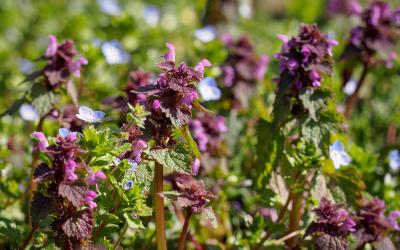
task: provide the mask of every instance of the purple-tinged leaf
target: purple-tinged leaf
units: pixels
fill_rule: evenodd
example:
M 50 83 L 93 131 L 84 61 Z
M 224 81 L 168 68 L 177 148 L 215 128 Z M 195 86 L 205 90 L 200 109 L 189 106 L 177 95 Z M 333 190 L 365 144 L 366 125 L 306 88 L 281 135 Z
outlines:
M 39 182 L 49 178 L 54 172 L 47 164 L 43 163 L 36 167 L 36 168 L 34 172 L 34 177 L 33 181 L 35 182 Z
M 35 192 L 33 200 L 30 207 L 31 219 L 33 224 L 38 224 L 41 220 L 46 218 L 51 212 L 55 210 L 55 205 L 54 200 L 48 197 L 46 197 L 39 193 Z
M 91 237 L 92 233 L 93 223 L 93 219 L 90 211 L 89 210 L 85 210 L 79 212 L 73 216 L 63 223 L 62 228 L 62 229 L 67 236 L 72 238 L 81 239 L 87 239 Z
M 88 190 L 88 189 L 85 185 L 76 183 L 68 183 L 64 182 L 59 185 L 59 187 L 58 191 L 60 195 L 70 201 L 76 208 L 80 208 L 82 204 L 82 202 Z

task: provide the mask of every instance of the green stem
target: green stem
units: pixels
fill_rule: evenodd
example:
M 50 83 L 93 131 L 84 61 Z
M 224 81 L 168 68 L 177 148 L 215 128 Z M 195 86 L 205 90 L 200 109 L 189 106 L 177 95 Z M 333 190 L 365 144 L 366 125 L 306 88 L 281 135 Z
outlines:
M 155 184 L 154 192 L 155 214 L 156 231 L 157 249 L 160 250 L 167 250 L 167 244 L 165 232 L 164 215 L 164 200 L 162 196 L 160 195 L 163 191 L 163 166 L 160 164 L 156 162 L 155 168 L 154 179 L 154 186 Z
M 38 228 L 37 224 L 36 226 L 35 224 L 31 229 L 28 235 L 28 236 L 23 243 L 23 245 L 18 249 L 23 250 L 27 249 L 26 248 L 30 243 L 33 238 L 34 234 Z
M 190 220 L 191 215 L 191 211 L 189 210 L 188 210 L 186 215 L 183 227 L 180 235 L 178 247 L 178 250 L 183 250 L 185 246 L 186 237 L 188 232 L 188 228 Z
M 118 239 L 114 245 L 113 248 L 114 250 L 118 249 L 119 245 L 120 245 L 125 234 L 128 228 L 128 224 L 126 220 L 124 224 L 124 225 L 119 235 Z

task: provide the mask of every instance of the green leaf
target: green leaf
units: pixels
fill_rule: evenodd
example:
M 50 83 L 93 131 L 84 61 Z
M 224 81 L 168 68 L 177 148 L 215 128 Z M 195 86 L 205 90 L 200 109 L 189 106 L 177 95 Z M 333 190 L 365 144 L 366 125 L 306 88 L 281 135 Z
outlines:
M 136 217 L 135 219 L 131 213 L 126 213 L 125 212 L 124 217 L 126 220 L 130 229 L 143 229 L 145 228 L 141 220 L 137 218 Z
M 299 97 L 305 109 L 307 109 L 311 118 L 312 119 L 317 122 L 318 121 L 319 113 L 327 107 L 327 101 L 331 94 L 329 90 L 323 89 L 306 89 L 304 92 L 300 93 Z
M 53 199 L 48 197 L 46 197 L 41 194 L 37 192 L 35 192 L 33 200 L 30 207 L 31 211 L 31 217 L 32 221 L 34 224 L 38 224 L 41 220 L 46 218 L 51 212 L 55 210 L 55 204 Z
M 169 169 L 173 171 L 177 171 L 183 173 L 190 173 L 191 171 L 192 157 L 189 151 L 185 147 L 180 144 L 173 150 L 171 149 L 158 149 L 150 151 L 150 155 L 153 159 L 164 167 Z
M 197 159 L 201 159 L 201 154 L 198 148 L 198 146 L 196 142 L 191 135 L 189 128 L 188 124 L 184 125 L 178 129 L 177 130 L 180 136 L 184 139 L 186 143 L 189 147 L 194 155 Z

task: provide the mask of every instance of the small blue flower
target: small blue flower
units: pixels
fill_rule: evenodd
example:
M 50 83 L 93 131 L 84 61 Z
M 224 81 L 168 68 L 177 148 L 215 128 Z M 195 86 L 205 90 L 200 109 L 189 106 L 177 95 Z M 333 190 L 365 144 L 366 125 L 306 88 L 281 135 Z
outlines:
M 132 180 L 128 180 L 125 184 L 124 189 L 127 190 L 131 189 L 133 187 L 134 183 Z
M 97 0 L 97 3 L 103 12 L 109 15 L 111 15 L 115 16 L 120 14 L 121 13 L 121 9 L 117 0 Z
M 117 167 L 121 162 L 121 160 L 117 157 L 115 157 L 113 161 L 113 162 Z
M 399 170 L 400 164 L 400 155 L 399 150 L 395 149 L 395 150 L 390 151 L 388 158 L 389 162 L 389 165 L 392 170 L 395 171 Z
M 221 97 L 221 91 L 218 87 L 216 82 L 213 78 L 209 77 L 206 77 L 199 83 L 198 88 L 203 100 L 206 101 L 210 101 L 219 100 Z
M 95 111 L 85 106 L 81 106 L 79 109 L 79 113 L 75 115 L 77 116 L 76 117 L 82 120 L 87 122 L 94 123 L 101 122 L 105 114 L 104 112 L 100 111 Z
M 113 40 L 108 42 L 104 42 L 101 47 L 102 52 L 108 64 L 112 65 L 115 64 L 124 64 L 128 62 L 130 57 L 128 53 L 124 50 L 120 42 L 116 40 Z
M 216 37 L 216 31 L 214 27 L 212 26 L 208 25 L 200 29 L 198 29 L 194 32 L 194 36 L 199 40 L 202 42 L 206 43 L 211 41 L 215 39 Z
M 31 61 L 25 59 L 21 59 L 19 62 L 19 67 L 22 73 L 27 74 L 29 74 L 33 72 L 35 68 L 34 62 L 33 64 Z
M 70 134 L 77 134 L 77 132 L 72 132 L 68 129 L 64 128 L 59 128 L 59 135 L 64 138 L 66 137 Z
M 38 113 L 34 107 L 35 106 L 33 106 L 29 104 L 22 104 L 19 109 L 19 112 L 22 118 L 23 119 L 27 121 L 34 121 L 39 120 L 40 117 Z
M 342 166 L 346 166 L 350 164 L 351 160 L 350 156 L 347 153 L 344 148 L 343 144 L 338 140 L 337 140 L 330 146 L 329 150 L 330 154 L 330 157 L 333 162 L 336 169 L 338 169 Z
M 143 10 L 143 17 L 146 23 L 151 26 L 156 26 L 159 21 L 160 16 L 160 12 L 158 8 L 154 6 L 148 5 L 149 6 L 145 6 Z
M 128 164 L 132 167 L 128 169 L 128 171 L 132 171 L 138 168 L 138 163 L 135 161 L 131 159 L 128 159 Z

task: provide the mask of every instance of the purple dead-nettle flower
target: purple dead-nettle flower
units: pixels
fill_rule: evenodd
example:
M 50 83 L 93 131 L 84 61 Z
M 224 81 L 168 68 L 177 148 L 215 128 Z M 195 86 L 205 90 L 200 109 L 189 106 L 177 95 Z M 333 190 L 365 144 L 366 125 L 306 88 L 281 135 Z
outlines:
M 86 179 L 87 183 L 90 185 L 97 185 L 99 180 L 103 180 L 106 179 L 106 175 L 101 171 L 97 171 L 97 172 L 90 173 Z
M 221 97 L 221 90 L 218 88 L 217 83 L 214 79 L 210 77 L 206 77 L 199 83 L 198 88 L 198 89 L 203 100 L 204 101 L 212 101 L 219 100 Z
M 22 104 L 20 108 L 19 107 L 19 112 L 22 119 L 26 121 L 36 121 L 40 119 L 40 117 L 38 113 L 34 107 L 32 105 L 28 104 Z
M 203 181 L 197 181 L 195 180 L 190 182 L 185 183 L 181 183 L 177 182 L 176 184 L 178 188 L 179 195 L 177 201 L 177 202 L 181 207 L 185 207 L 189 209 L 191 213 L 201 213 L 211 199 L 216 198 L 212 193 L 205 190 L 205 186 Z
M 258 56 L 255 52 L 254 48 L 248 37 L 242 36 L 235 40 L 228 34 L 224 34 L 221 38 L 228 49 L 228 57 L 221 67 L 222 71 L 223 82 L 229 91 L 228 93 L 233 100 L 233 106 L 239 107 L 243 106 L 247 106 L 247 104 L 243 97 L 246 93 L 250 93 L 255 90 L 255 86 L 256 82 L 263 79 L 268 65 L 269 59 L 266 55 Z
M 142 159 L 141 160 L 141 155 L 143 151 L 147 146 L 147 143 L 144 141 L 140 139 L 139 138 L 132 146 L 132 156 L 133 156 L 135 161 L 139 163 Z
M 382 1 L 372 1 L 368 8 L 361 13 L 362 24 L 353 28 L 351 32 L 351 36 L 346 50 L 344 51 L 343 58 L 351 58 L 356 57 L 356 59 L 362 60 L 364 64 L 371 66 L 375 65 L 378 63 L 384 63 L 388 68 L 392 67 L 394 59 L 397 57 L 396 46 L 400 33 L 398 22 L 398 10 L 392 10 L 389 4 Z M 375 59 L 375 55 L 379 56 Z
M 199 171 L 200 167 L 201 164 L 199 159 L 196 158 L 192 163 L 192 169 L 191 174 L 193 175 L 197 175 Z
M 400 154 L 399 150 L 395 149 L 395 150 L 390 151 L 388 158 L 390 168 L 394 171 L 398 171 L 400 167 Z
M 90 123 L 94 123 L 101 122 L 101 121 L 105 115 L 106 114 L 102 111 L 95 111 L 85 106 L 81 106 L 79 109 L 79 113 L 75 115 L 77 116 L 76 117 L 82 120 Z
M 198 29 L 194 32 L 194 36 L 200 41 L 206 43 L 207 43 L 215 39 L 216 37 L 216 31 L 215 27 L 208 25 L 200 29 Z
M 65 179 L 68 181 L 74 181 L 78 179 L 78 177 L 75 173 L 75 168 L 76 170 L 77 165 L 75 161 L 71 159 L 69 159 L 66 163 L 64 169 Z
M 351 162 L 351 158 L 346 151 L 342 143 L 338 140 L 334 142 L 329 148 L 330 157 L 333 162 L 336 169 L 338 169 L 342 166 L 346 166 L 350 164 Z
M 305 233 L 305 236 L 309 235 L 313 235 L 315 238 L 315 245 L 317 249 L 328 249 L 324 247 L 328 239 L 335 238 L 338 243 L 343 247 L 339 249 L 346 249 L 348 244 L 347 240 L 347 236 L 351 233 L 356 231 L 356 223 L 355 221 L 344 208 L 344 204 L 335 204 L 323 197 L 320 202 L 320 206 L 312 211 L 317 215 L 317 219 L 310 224 Z
M 357 15 L 361 14 L 362 10 L 362 7 L 358 0 L 330 0 L 328 3 L 328 12 L 331 14 L 336 14 L 353 15 Z
M 207 152 L 211 154 L 217 154 L 221 149 L 223 142 L 223 138 L 224 134 L 227 130 L 224 117 L 212 114 L 204 113 L 198 113 L 195 118 L 190 123 L 190 128 L 192 129 L 194 138 L 197 143 L 199 148 L 201 152 Z
M 400 231 L 399 219 L 400 217 L 400 210 L 397 210 L 390 213 L 387 219 L 389 224 L 390 224 L 391 228 L 396 231 Z
M 101 49 L 106 60 L 108 64 L 112 65 L 117 64 L 124 64 L 128 62 L 130 58 L 129 54 L 123 49 L 122 45 L 119 41 L 115 40 L 113 40 L 108 42 L 104 42 L 101 47 Z
M 40 151 L 45 151 L 49 144 L 45 135 L 41 132 L 33 132 L 32 135 L 32 137 L 38 140 L 37 147 Z
M 124 190 L 128 190 L 132 188 L 134 184 L 133 180 L 129 180 L 125 183 L 124 188 Z
M 98 206 L 97 205 L 94 201 L 94 200 L 97 196 L 97 193 L 91 190 L 89 191 L 85 194 L 85 196 L 84 201 L 87 206 L 92 209 L 94 209 Z
M 338 45 L 336 41 L 328 38 L 327 36 L 320 32 L 316 25 L 301 25 L 297 36 L 290 39 L 284 35 L 278 35 L 278 37 L 283 43 L 281 52 L 275 56 L 280 62 L 280 78 L 277 80 L 279 85 L 285 81 L 289 81 L 292 83 L 291 88 L 294 95 L 299 92 L 308 87 L 317 88 L 321 85 L 323 74 L 331 74 L 332 70 L 332 47 Z
M 357 244 L 362 246 L 362 245 L 380 240 L 386 233 L 390 226 L 390 225 L 384 215 L 385 211 L 385 205 L 384 201 L 377 198 L 374 198 L 370 200 L 364 200 L 361 208 L 358 215 L 357 229 L 358 229 L 355 235 L 357 240 Z
M 157 25 L 159 21 L 160 17 L 160 11 L 157 7 L 149 5 L 147 6 L 145 6 L 143 10 L 143 17 L 145 21 L 149 26 L 153 26 L 153 27 Z
M 68 82 L 71 75 L 78 77 L 82 76 L 81 75 L 81 66 L 89 63 L 84 57 L 75 58 L 79 55 L 75 50 L 73 41 L 69 40 L 64 41 L 63 43 L 59 44 L 56 37 L 50 34 L 49 39 L 50 41 L 45 53 L 44 59 L 48 61 L 48 63 L 42 71 L 46 79 L 47 84 L 49 88 L 55 88 L 59 86 Z
M 175 62 L 175 47 L 171 44 L 167 43 L 168 52 L 164 56 L 165 61 L 158 64 L 159 68 L 164 71 L 158 78 L 155 84 L 137 88 L 134 92 L 145 94 L 152 113 L 151 118 L 154 122 L 164 120 L 165 117 L 170 120 L 173 126 L 179 127 L 188 123 L 192 114 L 192 105 L 199 97 L 196 87 L 196 83 L 200 82 L 204 76 L 204 68 L 212 65 L 206 58 L 202 60 L 193 68 L 184 63 L 177 65 Z M 155 99 L 159 101 L 159 103 L 154 104 Z

